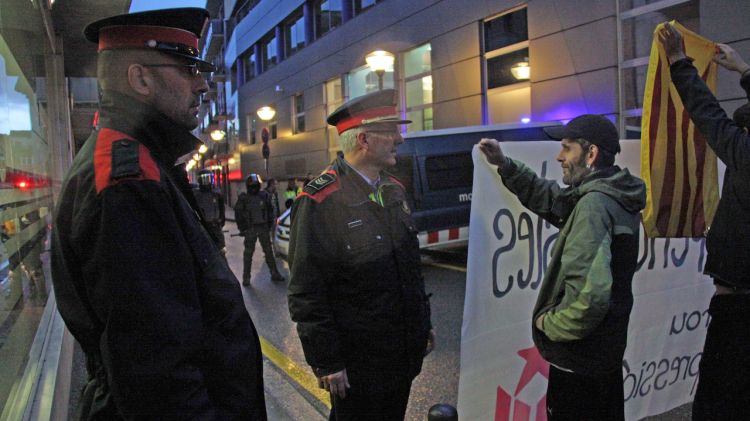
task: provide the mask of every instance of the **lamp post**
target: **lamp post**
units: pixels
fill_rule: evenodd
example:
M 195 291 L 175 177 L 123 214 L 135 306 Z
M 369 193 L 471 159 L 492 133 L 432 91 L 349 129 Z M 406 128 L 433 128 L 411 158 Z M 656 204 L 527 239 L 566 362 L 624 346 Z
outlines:
M 264 127 L 261 134 L 262 144 L 263 142 L 262 151 L 262 155 L 264 159 L 266 177 L 270 176 L 269 175 L 269 169 L 268 171 L 269 163 L 270 152 L 269 139 L 269 132 L 267 127 Z M 256 111 L 258 117 L 268 125 L 268 122 L 272 120 L 276 113 L 275 109 L 269 106 L 263 106 Z
M 365 59 L 367 64 L 378 77 L 378 90 L 383 90 L 383 76 L 386 70 L 392 69 L 395 59 L 394 55 L 392 53 L 382 50 L 377 50 L 368 54 Z

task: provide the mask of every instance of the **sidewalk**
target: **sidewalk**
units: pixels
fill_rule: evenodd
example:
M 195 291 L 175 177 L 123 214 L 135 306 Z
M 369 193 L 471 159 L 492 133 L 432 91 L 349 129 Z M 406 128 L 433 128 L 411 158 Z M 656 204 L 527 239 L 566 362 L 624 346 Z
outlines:
M 264 384 L 268 417 L 270 421 L 282 420 L 287 421 L 314 421 L 327 419 L 328 409 L 302 385 L 306 379 L 302 379 L 292 366 L 296 364 L 279 352 L 271 342 L 262 336 L 260 323 L 269 322 L 254 317 L 254 322 L 261 338 L 261 343 L 263 351 L 263 362 Z M 224 227 L 228 262 L 236 275 L 241 275 L 243 247 L 242 237 L 232 237 L 228 236 L 237 232 L 234 210 L 227 206 L 225 211 L 226 223 Z M 253 258 L 253 267 L 265 272 L 262 249 L 258 243 Z M 250 304 L 245 300 L 246 305 Z

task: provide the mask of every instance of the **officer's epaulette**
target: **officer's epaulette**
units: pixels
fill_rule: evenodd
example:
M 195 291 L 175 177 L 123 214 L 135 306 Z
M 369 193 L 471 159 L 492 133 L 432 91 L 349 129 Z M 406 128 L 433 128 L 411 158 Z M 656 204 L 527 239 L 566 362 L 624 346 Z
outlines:
M 146 147 L 129 135 L 109 128 L 100 128 L 96 140 L 96 146 L 94 154 L 94 168 L 97 193 L 123 180 L 145 180 L 160 181 L 160 171 L 155 161 Z
M 304 188 L 299 197 L 307 196 L 314 200 L 316 203 L 320 203 L 332 193 L 340 189 L 340 183 L 336 171 L 332 169 L 328 169 L 316 178 L 309 182 Z
M 394 176 L 388 173 L 386 173 L 387 179 L 392 183 L 397 185 L 403 189 L 406 190 L 405 187 L 401 181 Z

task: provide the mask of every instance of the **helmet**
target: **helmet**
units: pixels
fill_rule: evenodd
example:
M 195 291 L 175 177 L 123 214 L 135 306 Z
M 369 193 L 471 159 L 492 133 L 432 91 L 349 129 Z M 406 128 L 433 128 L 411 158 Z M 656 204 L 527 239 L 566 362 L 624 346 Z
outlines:
M 213 187 L 214 181 L 214 176 L 213 172 L 207 169 L 203 169 L 198 172 L 197 180 L 200 190 L 209 190 Z
M 257 173 L 252 173 L 247 176 L 245 181 L 246 183 L 247 190 L 249 194 L 257 194 L 260 190 L 261 186 L 263 182 L 262 178 Z

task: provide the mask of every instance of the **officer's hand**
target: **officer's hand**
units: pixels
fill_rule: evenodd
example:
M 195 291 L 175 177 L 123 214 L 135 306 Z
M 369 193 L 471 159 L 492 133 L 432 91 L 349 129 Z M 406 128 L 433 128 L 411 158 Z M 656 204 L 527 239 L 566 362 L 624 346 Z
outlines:
M 428 340 L 427 341 L 427 345 L 424 356 L 428 355 L 435 349 L 436 345 L 436 336 L 435 331 L 436 330 L 432 329 L 429 332 Z
M 683 42 L 683 38 L 680 32 L 667 22 L 666 21 L 658 33 L 658 38 L 664 49 L 670 64 L 682 59 L 686 58 Z
M 726 44 L 717 44 L 717 50 L 712 60 L 729 70 L 736 71 L 742 74 L 750 69 L 750 65 L 747 64 L 736 51 Z
M 479 143 L 479 148 L 485 155 L 489 163 L 498 166 L 502 169 L 502 165 L 505 164 L 506 160 L 505 156 L 500 146 L 500 143 L 495 139 L 486 138 L 482 138 Z
M 345 398 L 346 394 L 346 389 L 351 387 L 348 381 L 346 370 L 345 368 L 344 370 L 331 374 L 319 377 L 318 382 L 319 387 L 324 389 L 332 394 L 340 397 L 341 398 Z

